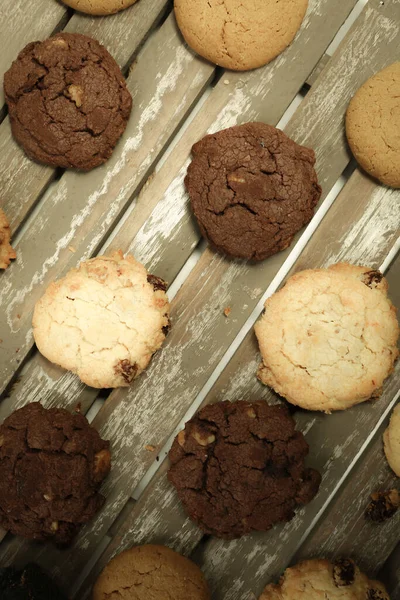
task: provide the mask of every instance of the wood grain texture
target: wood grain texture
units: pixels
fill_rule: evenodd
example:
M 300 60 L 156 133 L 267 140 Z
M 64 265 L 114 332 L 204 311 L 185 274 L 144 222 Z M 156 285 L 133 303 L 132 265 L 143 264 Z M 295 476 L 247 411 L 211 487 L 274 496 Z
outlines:
M 40 195 L 44 192 L 55 175 L 54 169 L 36 163 L 27 158 L 22 150 L 12 139 L 10 124 L 8 116 L 0 126 L 0 181 L 2 192 L 0 204 L 8 216 L 13 230 L 17 228 L 36 203 Z M 139 2 L 126 10 L 116 15 L 101 18 L 75 13 L 64 30 L 89 35 L 97 39 L 106 46 L 122 68 L 126 67 L 147 36 L 150 28 L 157 22 L 168 6 L 168 0 L 146 0 L 146 2 Z M 46 4 L 46 23 L 49 4 L 52 11 L 65 12 L 60 3 L 55 0 L 42 0 L 34 5 L 42 16 Z M 7 0 L 7 4 L 17 4 L 19 17 L 26 0 Z M 15 58 L 19 50 L 28 42 L 36 38 L 27 38 L 17 50 L 12 43 L 12 54 L 10 61 Z M 6 39 L 2 34 L 1 27 L 9 28 L 9 22 L 4 20 L 0 26 L 0 39 Z M 51 34 L 51 29 L 46 28 L 42 36 L 35 35 L 43 39 Z M 39 21 L 44 22 L 43 15 Z M 175 43 L 171 37 L 171 44 Z
M 2 275 L 2 287 L 0 291 L 0 304 L 4 307 L 5 317 L 0 323 L 0 339 L 4 340 L 0 352 L 1 390 L 5 387 L 21 361 L 32 347 L 31 317 L 34 304 L 52 280 L 76 264 L 80 260 L 93 254 L 115 224 L 133 194 L 144 180 L 160 153 L 211 76 L 213 68 L 192 56 L 181 43 L 174 20 L 170 17 L 155 34 L 151 44 L 146 45 L 128 79 L 128 86 L 133 96 L 134 108 L 126 130 L 109 161 L 104 165 L 88 173 L 66 172 L 56 186 L 49 189 L 17 248 L 18 259 L 15 264 Z M 50 236 L 44 235 L 44 231 L 52 231 Z M 75 247 L 75 252 L 70 252 L 69 246 Z

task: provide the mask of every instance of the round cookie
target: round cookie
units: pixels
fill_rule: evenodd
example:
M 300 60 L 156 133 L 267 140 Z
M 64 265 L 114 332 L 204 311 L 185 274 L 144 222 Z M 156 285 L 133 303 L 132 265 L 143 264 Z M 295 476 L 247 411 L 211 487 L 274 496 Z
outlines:
M 31 403 L 11 414 L 0 427 L 0 526 L 16 535 L 40 541 L 51 539 L 57 544 L 65 545 L 71 542 L 81 526 L 89 521 L 103 505 L 105 499 L 97 492 L 110 469 L 109 443 L 101 439 L 97 431 L 91 426 L 83 415 L 70 413 L 63 409 L 45 409 L 38 403 Z
M 118 65 L 105 48 L 93 39 L 80 34 L 60 33 L 42 42 L 34 42 L 27 45 L 6 73 L 4 79 L 4 88 L 14 137 L 30 158 L 55 167 L 89 170 L 103 163 L 110 157 L 117 142 L 124 131 L 131 111 L 132 99 Z
M 342 263 L 328 268 L 302 271 L 289 278 L 285 286 L 266 301 L 264 314 L 256 324 L 255 329 L 263 360 L 258 373 L 259 379 L 272 388 L 291 403 L 306 409 L 329 412 L 348 408 L 363 401 L 379 396 L 384 380 L 391 372 L 398 354 L 397 343 L 399 332 L 396 311 L 387 296 L 388 284 L 379 271 Z
M 98 16 L 114 14 L 125 9 L 134 4 L 138 0 L 63 0 L 64 3 L 74 9 L 74 10 L 89 14 Z
M 131 256 L 124 257 L 120 250 L 109 256 L 101 256 L 82 263 L 78 269 L 73 269 L 62 279 L 51 284 L 35 307 L 33 318 L 33 335 L 39 351 L 52 362 L 77 374 L 84 383 L 95 388 L 127 387 L 147 366 L 154 352 L 160 348 L 169 330 L 169 307 L 165 281 L 147 273 L 146 269 Z
M 397 476 L 400 477 L 400 403 L 395 408 L 392 414 L 389 425 L 385 432 L 383 437 L 384 441 L 384 449 L 386 457 L 390 466 Z
M 304 461 L 309 449 L 303 435 L 295 429 L 295 423 L 285 406 L 270 406 L 263 401 L 253 403 L 242 401 L 231 403 L 226 401 L 206 406 L 189 421 L 175 439 L 169 454 L 171 466 L 167 476 L 175 487 L 187 513 L 205 533 L 228 539 L 235 538 L 255 530 L 268 531 L 275 523 L 292 520 L 296 508 L 311 501 L 318 491 L 321 479 L 320 474 L 313 469 L 305 468 Z
M 174 0 L 175 13 L 178 25 L 188 45 L 201 56 L 214 63 L 225 68 L 240 71 L 250 70 L 267 64 L 283 51 L 293 40 L 300 27 L 308 6 L 308 0 L 292 0 L 288 3 L 275 0 L 255 0 L 245 3 L 239 0 Z
M 200 569 L 191 561 L 165 546 L 153 545 L 145 545 L 131 548 L 117 555 L 105 568 L 99 577 L 93 589 L 93 600 L 150 600 L 210 600 L 211 598 L 207 583 Z
M 377 581 L 371 580 L 361 572 L 352 560 L 339 560 L 332 563 L 327 560 L 318 559 L 305 561 L 287 569 L 281 578 L 279 584 L 268 584 L 258 600 L 391 600 L 383 584 Z
M 263 123 L 246 123 L 207 136 L 192 147 L 193 159 L 188 169 L 185 184 L 190 197 L 192 208 L 202 233 L 216 250 L 229 256 L 245 259 L 262 260 L 288 247 L 296 233 L 310 221 L 321 194 L 314 168 L 315 156 L 312 150 L 298 145 L 278 129 Z
M 10 244 L 11 238 L 11 233 L 8 221 L 4 212 L 0 208 L 0 269 L 6 269 L 10 264 L 11 260 L 16 258 L 16 254 L 14 250 Z
M 346 129 L 347 137 L 351 150 L 359 164 L 371 175 L 386 185 L 396 188 L 400 188 L 400 61 L 387 67 L 371 78 L 359 89 L 349 104 L 346 117 Z

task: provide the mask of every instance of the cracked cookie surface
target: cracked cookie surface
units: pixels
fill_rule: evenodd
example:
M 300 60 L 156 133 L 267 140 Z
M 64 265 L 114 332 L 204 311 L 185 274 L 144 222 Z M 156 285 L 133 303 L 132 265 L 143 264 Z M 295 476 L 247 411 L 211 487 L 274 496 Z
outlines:
M 35 307 L 33 319 L 33 334 L 39 351 L 52 362 L 77 374 L 84 383 L 96 388 L 126 387 L 145 369 L 154 353 L 161 347 L 170 326 L 168 297 L 165 292 L 166 284 L 160 279 L 148 274 L 144 266 L 128 255 L 124 258 L 120 251 L 108 256 L 101 256 L 82 263 L 78 269 L 73 269 L 62 279 L 51 284 Z
M 279 584 L 268 584 L 259 600 L 391 600 L 383 584 L 377 581 L 371 580 L 364 574 L 360 570 L 351 559 L 343 559 L 332 563 L 327 560 L 318 559 L 305 561 L 287 569 L 281 578 Z
M 191 561 L 165 546 L 153 545 L 145 545 L 131 548 L 117 555 L 105 568 L 98 579 L 93 590 L 93 600 L 210 600 L 210 594 L 207 583 L 200 569 Z
M 97 431 L 91 427 L 85 417 L 79 414 L 72 414 L 63 409 L 45 409 L 38 403 L 31 403 L 11 414 L 0 427 L 0 526 L 16 535 L 43 541 L 51 538 L 56 544 L 64 545 L 69 543 L 82 525 L 89 521 L 103 505 L 105 499 L 97 492 L 110 469 L 109 443 L 101 439 Z
M 64 4 L 65 4 L 78 11 L 93 15 L 107 15 L 114 14 L 129 7 L 134 4 L 137 0 L 63 0 Z
M 246 3 L 241 0 L 174 0 L 175 13 L 179 27 L 188 45 L 199 54 L 208 60 L 220 66 L 233 70 L 244 71 L 265 65 L 282 52 L 293 40 L 301 24 L 308 6 L 308 0 L 255 0 Z
M 309 410 L 319 410 L 327 412 L 345 409 L 364 401 L 379 396 L 384 380 L 391 372 L 398 353 L 397 344 L 399 333 L 396 311 L 387 296 L 387 282 L 379 272 L 368 268 L 341 263 L 328 268 L 302 271 L 289 278 L 285 286 L 266 301 L 264 314 L 256 324 L 255 329 L 263 361 L 258 372 L 259 379 L 293 404 Z
M 13 135 L 31 159 L 53 166 L 89 170 L 103 163 L 110 157 L 117 142 L 124 130 L 131 111 L 132 99 L 118 65 L 105 48 L 93 39 L 80 34 L 60 33 L 42 42 L 32 42 L 24 48 L 5 75 L 4 86 Z
M 386 430 L 383 437 L 384 441 L 384 449 L 386 457 L 390 466 L 397 476 L 400 477 L 400 404 L 398 404 L 393 411 L 388 428 Z
M 5 269 L 10 265 L 10 261 L 16 258 L 16 253 L 12 247 L 10 243 L 11 239 L 11 233 L 9 224 L 6 216 L 4 212 L 0 209 L 0 269 Z
M 313 150 L 298 145 L 278 129 L 263 123 L 246 123 L 207 136 L 193 146 L 192 151 L 193 158 L 187 173 L 185 184 L 190 197 L 192 208 L 202 233 L 215 249 L 229 256 L 246 259 L 261 260 L 288 247 L 294 236 L 312 217 L 321 194 L 314 168 L 315 158 Z
M 289 521 L 293 516 L 296 508 L 311 501 L 318 491 L 321 478 L 318 472 L 303 465 L 308 452 L 308 445 L 301 433 L 295 430 L 295 423 L 285 406 L 269 406 L 265 401 L 253 402 L 238 401 L 234 403 L 220 402 L 205 407 L 186 424 L 185 429 L 178 434 L 169 453 L 171 466 L 167 476 L 175 487 L 187 513 L 205 533 L 228 539 L 238 537 L 255 530 L 262 531 L 269 530 L 275 523 Z
M 400 61 L 387 67 L 371 78 L 359 89 L 349 104 L 346 116 L 346 128 L 347 138 L 351 149 L 358 163 L 371 175 L 386 185 L 396 188 L 400 188 Z

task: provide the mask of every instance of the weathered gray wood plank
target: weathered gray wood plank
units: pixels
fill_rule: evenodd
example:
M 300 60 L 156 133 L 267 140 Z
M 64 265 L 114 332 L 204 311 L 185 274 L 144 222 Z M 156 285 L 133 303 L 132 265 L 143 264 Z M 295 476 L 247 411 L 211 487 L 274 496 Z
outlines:
M 75 13 L 64 30 L 93 36 L 104 44 L 123 69 L 128 64 L 146 37 L 150 28 L 157 22 L 169 5 L 167 0 L 148 0 L 135 4 L 124 11 L 115 15 L 101 18 L 88 16 L 81 13 Z M 18 227 L 35 204 L 54 176 L 54 169 L 40 165 L 28 159 L 12 138 L 9 120 L 7 117 L 0 126 L 0 181 L 2 192 L 0 204 L 8 216 L 13 230 Z M 38 23 L 49 23 L 40 36 L 37 32 L 31 37 L 25 38 L 30 32 L 26 30 L 24 39 L 17 35 L 15 43 L 11 44 L 11 60 L 16 57 L 18 51 L 28 42 L 38 37 L 44 38 L 48 36 L 54 27 L 50 29 L 52 12 L 64 14 L 63 4 L 54 0 L 41 0 L 39 3 L 35 2 L 35 16 L 40 15 L 40 19 L 35 20 L 34 30 L 38 28 Z M 14 9 L 21 18 L 22 9 L 25 14 L 24 20 L 27 28 L 32 16 L 30 11 L 26 12 L 25 0 L 7 0 L 7 4 L 17 5 Z M 4 19 L 0 28 L 0 40 L 7 37 L 2 34 L 1 27 L 5 27 L 9 31 L 8 21 Z
M 222 557 L 229 564 L 219 564 L 219 571 L 210 570 L 210 577 L 224 584 L 223 590 L 215 589 L 216 598 L 224 598 L 229 588 L 229 577 L 235 578 L 238 568 L 242 579 L 236 585 L 249 585 L 263 558 L 261 553 L 254 568 L 246 562 L 246 568 L 239 569 L 244 556 L 254 557 L 251 548 L 255 539 L 260 549 L 270 543 L 280 560 L 274 571 L 275 575 L 286 566 L 295 549 L 287 544 L 290 535 L 291 544 L 296 545 L 314 516 L 338 482 L 347 465 L 365 441 L 365 432 L 373 430 L 381 415 L 398 390 L 400 381 L 400 363 L 390 382 L 385 398 L 371 406 L 367 404 L 347 412 L 329 416 L 300 413 L 299 424 L 311 436 L 312 452 L 310 463 L 328 471 L 329 475 L 317 500 L 291 524 L 284 528 L 274 529 L 270 534 L 251 536 L 243 541 L 228 543 L 217 541 L 211 542 L 205 559 L 214 564 L 214 555 Z M 367 177 L 356 171 L 321 224 L 303 253 L 296 262 L 295 269 L 314 267 L 342 260 L 365 262 L 379 267 L 399 233 L 400 225 L 399 193 L 377 185 Z M 154 538 L 190 554 L 201 537 L 199 529 L 186 518 L 174 492 L 165 477 L 167 466 L 163 465 L 133 509 L 98 563 L 84 586 L 85 594 L 101 569 L 115 553 L 132 544 L 133 540 L 150 541 Z M 218 399 L 263 398 L 277 401 L 277 397 L 257 380 L 255 375 L 260 358 L 252 330 L 239 350 L 205 399 L 203 405 Z M 396 268 L 392 268 L 388 276 L 394 302 L 400 304 L 400 287 Z M 259 590 L 263 586 L 268 573 L 262 571 L 263 578 L 259 579 Z M 185 531 L 182 540 L 176 540 L 175 531 Z M 243 590 L 239 587 L 231 598 L 239 598 Z M 230 567 L 230 554 L 237 557 Z M 400 269 L 400 256 L 394 264 Z M 335 464 L 335 453 L 341 460 Z M 204 273 L 204 268 L 199 265 L 199 273 Z M 351 201 L 355 198 L 361 199 L 361 203 Z M 277 537 L 282 536 L 277 547 Z M 371 256 L 371 244 L 375 255 Z M 247 579 L 247 567 L 251 573 Z M 353 211 L 346 210 L 351 204 Z M 332 237 L 332 230 L 338 233 Z M 228 575 L 223 577 L 226 568 Z
M 324 23 L 329 23 L 328 31 L 331 38 L 331 29 L 329 28 L 331 25 L 331 20 L 327 19 L 326 13 L 321 13 L 320 11 L 322 6 L 326 6 L 317 1 L 313 6 L 313 10 L 315 10 L 315 14 L 321 16 Z M 306 27 L 305 41 L 308 41 L 314 34 L 318 29 L 319 23 L 315 23 L 309 20 L 306 24 L 307 28 Z M 110 501 L 111 518 L 114 518 L 114 516 L 120 507 L 126 492 L 124 494 L 120 499 L 117 495 L 117 498 Z M 110 408 L 116 400 L 115 401 L 116 395 L 106 405 L 102 413 L 102 417 L 106 420 L 109 413 Z M 101 526 L 99 526 L 99 523 L 94 527 L 96 535 L 101 535 L 102 527 L 104 527 L 104 520 Z M 148 463 L 148 457 L 147 459 L 147 463 L 145 461 L 143 465 L 139 465 L 141 470 L 137 473 L 138 477 Z M 282 69 L 288 64 L 287 60 L 283 61 L 283 59 L 280 64 Z M 119 479 L 118 472 L 118 466 L 116 466 L 114 470 L 115 475 L 117 480 Z M 250 99 L 253 95 L 253 91 L 250 87 L 247 91 Z M 317 58 L 310 53 L 310 60 L 314 60 L 314 65 Z M 298 85 L 294 87 L 293 91 L 295 94 L 296 88 L 300 87 L 300 78 Z M 254 86 L 256 83 L 259 91 L 261 83 L 254 82 Z M 321 54 L 323 51 L 322 43 L 320 39 L 319 43 L 321 43 Z M 83 540 L 81 545 L 87 547 L 87 545 Z M 52 563 L 54 558 L 54 553 L 52 553 L 51 559 Z M 130 478 L 135 473 L 130 472 L 131 473 L 128 474 Z M 266 86 L 269 82 L 269 78 L 264 83 Z M 188 401 L 190 401 L 190 396 L 191 395 L 187 394 Z M 75 557 L 77 554 L 76 549 L 73 553 Z M 121 403 L 118 407 L 118 410 L 122 408 Z M 126 474 L 126 470 L 124 467 L 124 477 Z M 222 262 L 223 259 L 218 258 L 218 260 Z M 164 436 L 167 435 L 167 431 L 165 431 Z M 286 78 L 284 84 L 286 87 Z M 36 553 L 36 558 L 39 558 L 37 554 Z M 308 68 L 310 71 L 311 65 Z M 174 424 L 168 426 L 169 428 Z M 65 573 L 64 568 L 63 569 L 63 573 Z M 245 319 L 246 315 L 242 318 Z M 138 418 L 139 416 L 139 410 L 138 412 Z M 110 516 L 106 517 L 110 519 Z M 104 514 L 103 512 L 102 521 Z M 295 69 L 296 74 L 297 69 Z M 285 72 L 283 70 L 283 75 Z M 67 577 L 69 575 L 64 575 Z M 209 368 L 209 365 L 206 366 Z M 254 296 L 253 299 L 254 302 Z
M 164 147 L 212 75 L 214 68 L 198 60 L 182 45 L 174 20 L 171 16 L 155 34 L 150 43 L 146 45 L 128 79 L 128 84 L 133 96 L 134 108 L 125 133 L 110 160 L 104 165 L 88 173 L 66 172 L 54 189 L 50 189 L 44 198 L 39 210 L 17 247 L 18 260 L 2 276 L 0 299 L 5 315 L 0 324 L 0 363 L 1 381 L 0 388 L 4 389 L 20 362 L 32 347 L 31 316 L 34 304 L 50 281 L 74 265 L 81 259 L 94 253 L 115 223 L 137 188 L 143 181 Z M 71 245 L 77 252 L 69 251 Z M 50 230 L 52 235 L 43 235 Z

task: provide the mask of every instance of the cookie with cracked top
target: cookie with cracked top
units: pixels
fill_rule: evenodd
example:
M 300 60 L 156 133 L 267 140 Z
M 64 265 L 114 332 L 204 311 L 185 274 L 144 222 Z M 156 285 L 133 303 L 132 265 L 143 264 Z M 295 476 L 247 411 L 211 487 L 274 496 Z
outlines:
M 143 265 L 130 256 L 118 251 L 109 256 L 101 256 L 81 263 L 78 269 L 73 269 L 63 278 L 51 284 L 35 306 L 33 318 L 33 335 L 39 351 L 52 362 L 77 374 L 84 383 L 95 388 L 127 387 L 148 365 L 152 356 L 161 346 L 170 328 L 169 304 L 166 292 L 166 284 L 163 280 L 148 273 Z
M 312 150 L 296 144 L 281 131 L 267 124 L 254 122 L 232 127 L 207 136 L 193 146 L 192 151 L 193 159 L 188 169 L 185 184 L 190 197 L 192 208 L 202 233 L 216 250 L 228 256 L 259 261 L 287 248 L 298 231 L 310 221 L 321 195 L 321 191 L 314 168 L 315 156 Z
M 391 600 L 383 584 L 377 581 L 371 580 L 364 574 L 351 559 L 342 559 L 332 562 L 322 559 L 315 559 L 302 562 L 285 570 L 278 584 L 268 584 L 258 600 Z
M 274 524 L 291 520 L 297 507 L 308 503 L 313 499 L 319 488 L 321 477 L 317 471 L 305 467 L 304 462 L 308 452 L 308 445 L 302 434 L 295 429 L 295 423 L 285 406 L 270 406 L 265 401 L 255 402 L 240 401 L 233 403 L 225 401 L 204 407 L 185 425 L 185 429 L 177 435 L 169 454 L 171 466 L 167 476 L 175 487 L 187 513 L 205 533 L 228 539 L 235 538 L 256 530 L 263 531 L 269 530 Z
M 60 33 L 44 41 L 30 43 L 22 50 L 4 77 L 4 87 L 13 135 L 29 157 L 37 161 L 56 167 L 90 170 L 105 162 L 111 155 L 118 140 L 124 131 L 131 111 L 132 99 L 118 65 L 105 48 L 92 38 L 80 34 Z
M 108 564 L 100 575 L 93 589 L 93 600 L 110 600 L 122 597 L 127 600 L 173 600 L 211 600 L 209 589 L 206 581 L 201 571 L 193 562 L 165 546 L 157 545 L 144 545 L 134 547 L 119 554 Z
M 68 545 L 82 525 L 88 522 L 104 504 L 104 497 L 98 493 L 100 486 L 110 469 L 109 443 L 101 439 L 97 431 L 91 426 L 83 415 L 70 413 L 63 409 L 45 409 L 40 403 L 31 403 L 12 413 L 0 427 L 0 526 L 16 535 L 39 541 L 52 540 L 58 545 Z
M 62 593 L 48 576 L 42 570 L 38 565 L 32 563 L 27 565 L 24 569 L 18 570 L 12 567 L 4 568 L 0 568 L 0 600 L 67 600 L 66 596 Z
M 266 301 L 264 313 L 255 326 L 255 332 L 259 343 L 262 359 L 258 374 L 259 379 L 293 404 L 306 409 L 329 412 L 348 408 L 354 405 L 379 396 L 384 381 L 392 371 L 398 352 L 399 325 L 396 316 L 396 310 L 387 296 L 388 288 L 387 282 L 380 272 L 370 268 L 341 263 L 325 269 L 304 270 L 290 277 L 285 286 Z
M 237 71 L 245 71 L 266 65 L 290 45 L 302 23 L 308 4 L 308 0 L 291 0 L 290 2 L 277 0 L 254 0 L 247 2 L 240 0 L 174 0 L 175 13 L 178 25 L 186 41 L 191 48 L 206 59 L 220 66 Z

